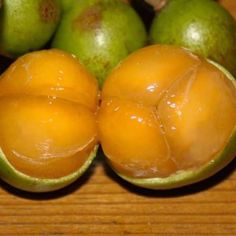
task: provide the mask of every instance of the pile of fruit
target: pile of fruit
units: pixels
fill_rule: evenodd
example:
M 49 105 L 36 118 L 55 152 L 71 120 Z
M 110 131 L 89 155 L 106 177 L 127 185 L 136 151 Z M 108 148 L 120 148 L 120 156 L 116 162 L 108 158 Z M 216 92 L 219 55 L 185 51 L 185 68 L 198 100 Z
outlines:
M 236 65 L 236 23 L 232 5 L 234 1 L 190 0 L 158 0 L 154 1 L 134 0 L 39 0 L 32 1 L 19 0 L 3 0 L 1 4 L 0 33 L 1 74 L 0 81 L 0 178 L 17 188 L 28 191 L 37 192 L 53 191 L 65 187 L 80 177 L 90 166 L 99 151 L 104 153 L 104 159 L 119 176 L 131 183 L 145 188 L 158 189 L 171 189 L 194 183 L 213 175 L 233 160 L 236 154 Z

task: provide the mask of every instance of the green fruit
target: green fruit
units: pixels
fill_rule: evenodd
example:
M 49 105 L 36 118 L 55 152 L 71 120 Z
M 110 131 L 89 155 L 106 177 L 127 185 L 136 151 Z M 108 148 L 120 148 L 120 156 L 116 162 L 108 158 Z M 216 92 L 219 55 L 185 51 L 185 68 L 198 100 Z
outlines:
M 107 75 L 118 63 L 130 53 L 144 45 L 146 41 L 146 33 L 145 28 L 140 18 L 134 10 L 129 5 L 124 3 L 119 0 L 81 0 L 78 5 L 76 2 L 70 10 L 66 12 L 63 17 L 53 40 L 52 47 L 59 48 L 69 52 L 77 56 L 80 60 L 98 79 L 101 87 Z
M 59 0 L 59 1 L 61 5 L 62 11 L 64 12 L 68 10 L 72 7 L 74 3 L 72 2 L 77 2 L 78 4 L 78 0 Z
M 30 51 L 39 49 L 43 47 L 49 40 L 52 36 L 56 28 L 60 18 L 60 9 L 59 4 L 57 0 L 36 0 L 32 1 L 24 0 L 5 0 L 2 7 L 1 12 L 0 19 L 1 23 L 0 28 L 0 52 L 4 55 L 10 57 L 17 57 L 25 53 Z
M 171 0 L 167 4 L 155 18 L 152 24 L 150 32 L 150 39 L 151 43 L 170 44 L 180 45 L 181 46 L 187 48 L 196 53 L 217 62 L 227 68 L 235 77 L 236 73 L 236 31 L 235 33 L 236 25 L 235 21 L 232 17 L 225 9 L 216 2 L 211 0 Z

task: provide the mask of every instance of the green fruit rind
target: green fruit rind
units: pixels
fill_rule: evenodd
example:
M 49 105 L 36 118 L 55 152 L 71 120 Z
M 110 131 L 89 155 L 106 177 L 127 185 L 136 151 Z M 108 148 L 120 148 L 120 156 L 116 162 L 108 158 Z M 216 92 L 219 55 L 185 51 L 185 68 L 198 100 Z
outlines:
M 236 77 L 236 36 L 235 32 L 236 26 L 236 22 L 230 14 L 219 4 L 215 1 L 207 0 L 173 0 L 168 2 L 164 8 L 157 14 L 152 23 L 149 36 L 152 44 L 160 43 L 161 44 L 172 44 L 177 45 L 191 49 L 191 51 L 206 58 L 209 58 L 217 62 L 227 68 Z
M 215 174 L 222 169 L 227 165 L 235 158 L 236 154 L 236 124 L 231 135 L 228 140 L 226 145 L 223 150 L 218 153 L 213 159 L 201 167 L 196 169 L 186 170 L 179 171 L 165 178 L 161 178 L 157 177 L 153 178 L 134 178 L 123 175 L 122 173 L 116 172 L 120 177 L 128 182 L 137 186 L 149 189 L 163 190 L 172 189 L 196 183 L 202 180 L 206 179 Z M 215 66 L 222 71 L 233 84 L 236 89 L 236 80 L 227 70 L 217 63 L 210 60 L 206 60 L 210 63 Z
M 132 7 L 118 0 L 80 0 L 79 4 L 75 1 L 73 2 L 73 6 L 63 15 L 52 41 L 52 47 L 61 49 L 69 52 L 78 57 L 83 65 L 91 72 L 95 75 L 99 82 L 101 88 L 107 76 L 116 65 L 130 53 L 146 45 L 147 35 L 144 24 L 139 16 Z
M 89 167 L 96 156 L 97 151 L 98 149 L 98 145 L 96 145 L 84 164 L 76 171 L 66 176 L 60 178 L 50 179 L 43 179 L 32 177 L 23 173 L 22 173 L 15 169 L 7 159 L 5 155 L 2 150 L 1 148 L 0 151 L 0 175 L 1 179 L 2 179 L 9 184 L 19 189 L 31 192 L 45 192 L 54 191 L 62 188 L 70 184 L 79 178 Z
M 79 0 L 59 0 L 61 7 L 63 12 L 65 12 L 71 9 L 74 3 L 75 2 Z
M 0 13 L 0 28 L 1 32 L 0 37 L 0 53 L 5 56 L 12 58 L 16 58 L 28 52 L 40 49 L 46 45 L 49 41 L 53 35 L 60 20 L 61 10 L 59 0 L 36 0 L 32 1 L 24 0 L 5 0 L 2 5 Z

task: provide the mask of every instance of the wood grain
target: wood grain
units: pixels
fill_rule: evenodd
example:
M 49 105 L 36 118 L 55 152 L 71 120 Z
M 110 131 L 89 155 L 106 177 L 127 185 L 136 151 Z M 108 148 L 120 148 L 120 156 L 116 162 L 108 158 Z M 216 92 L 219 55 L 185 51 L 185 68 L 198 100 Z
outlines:
M 221 172 L 205 181 L 186 187 L 175 190 L 165 191 L 156 191 L 141 189 L 130 185 L 119 178 L 98 158 L 94 164 L 86 174 L 80 180 L 64 189 L 53 193 L 39 194 L 26 193 L 15 189 L 0 181 L 1 188 L 0 191 L 0 235 L 138 235 L 163 235 L 167 236 L 178 235 L 199 236 L 203 235 L 236 236 L 236 175 L 235 171 L 236 159 Z

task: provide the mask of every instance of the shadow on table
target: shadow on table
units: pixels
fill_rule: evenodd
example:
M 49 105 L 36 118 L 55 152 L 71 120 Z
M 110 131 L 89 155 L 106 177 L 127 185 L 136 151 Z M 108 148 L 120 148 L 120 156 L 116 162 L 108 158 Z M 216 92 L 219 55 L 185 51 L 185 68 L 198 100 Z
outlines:
M 190 195 L 195 193 L 204 191 L 212 188 L 228 178 L 232 175 L 236 168 L 236 158 L 234 158 L 234 160 L 230 163 L 223 169 L 214 175 L 208 178 L 197 183 L 192 184 L 187 186 L 181 187 L 175 189 L 167 190 L 154 190 L 142 188 L 131 184 L 121 178 L 109 167 L 107 163 L 104 163 L 104 168 L 105 172 L 109 178 L 116 182 L 128 191 L 134 193 L 138 195 L 149 197 L 164 197 L 168 198 L 173 197 L 178 197 L 186 195 Z

